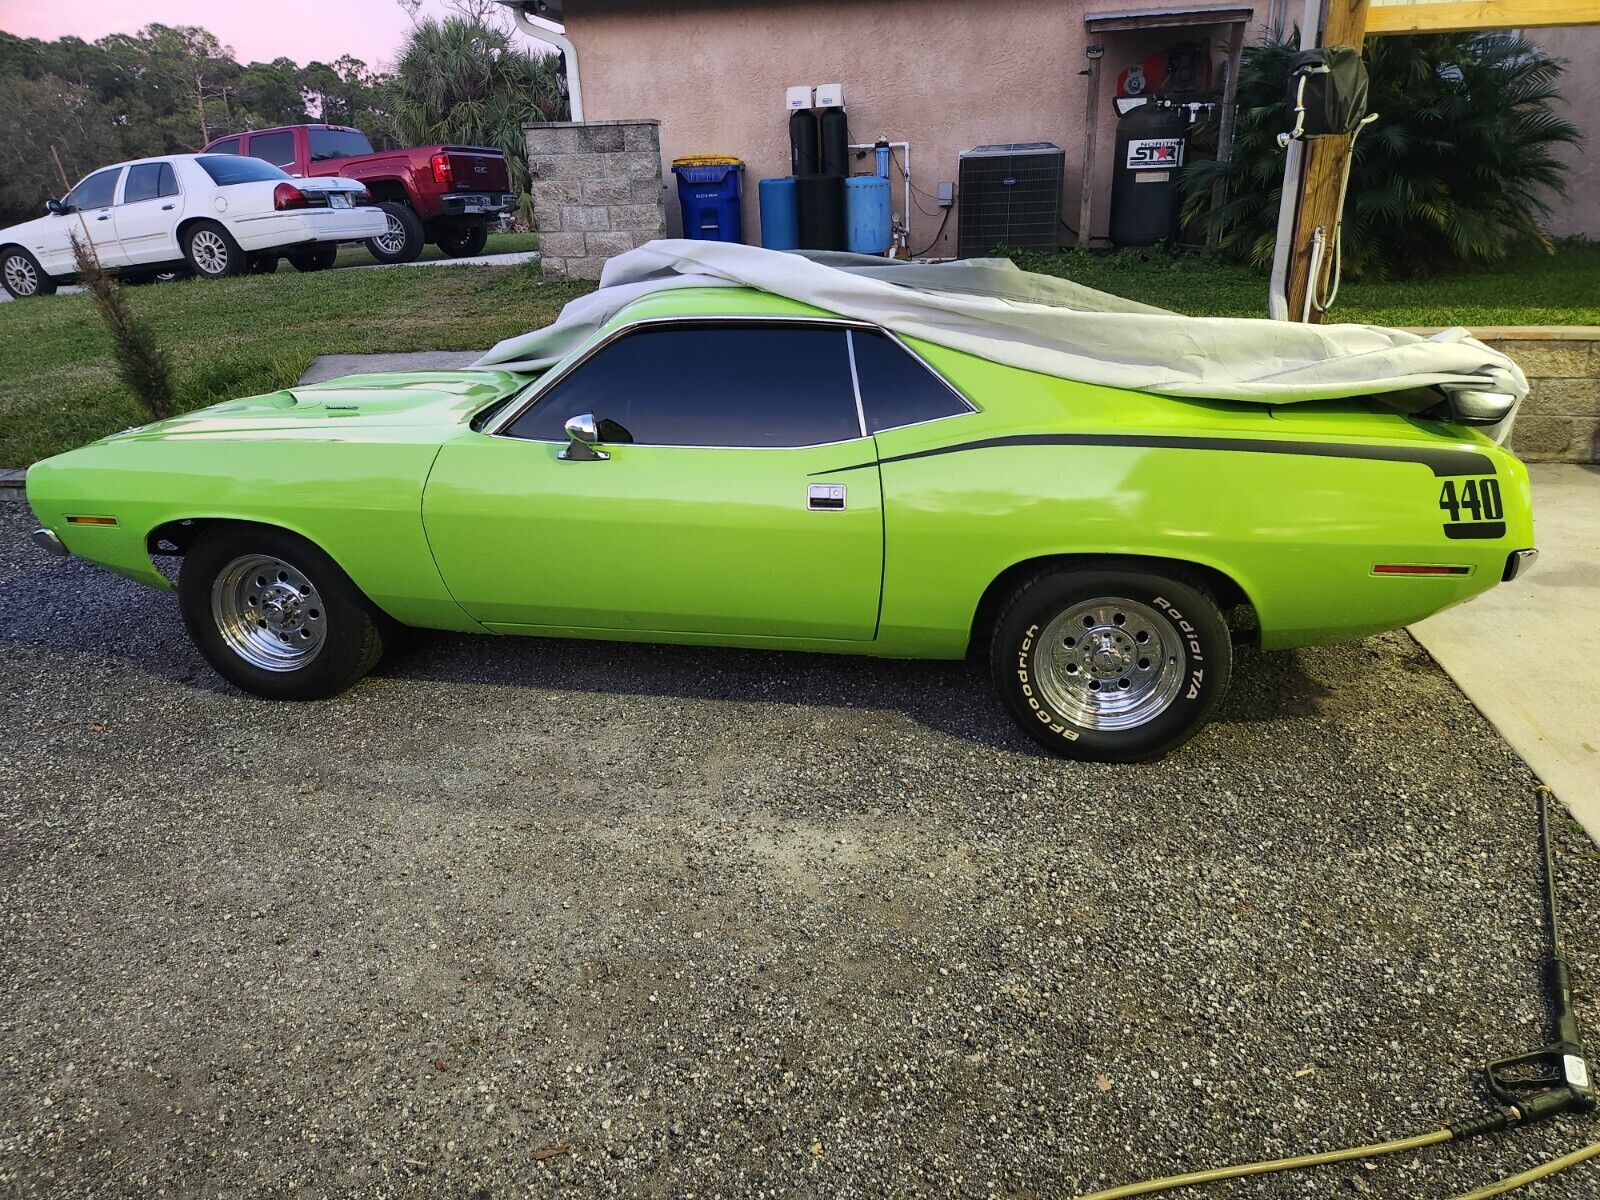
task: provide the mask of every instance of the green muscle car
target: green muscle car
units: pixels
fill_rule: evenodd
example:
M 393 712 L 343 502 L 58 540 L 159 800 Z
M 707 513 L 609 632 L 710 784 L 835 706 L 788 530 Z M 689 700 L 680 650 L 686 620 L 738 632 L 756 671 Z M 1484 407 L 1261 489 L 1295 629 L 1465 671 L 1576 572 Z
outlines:
M 363 376 L 236 401 L 122 433 L 35 465 L 26 483 L 42 543 L 156 587 L 171 587 L 152 556 L 182 555 L 176 591 L 184 624 L 209 663 L 236 686 L 268 698 L 317 699 L 349 687 L 376 664 L 393 626 L 948 659 L 985 654 L 1001 701 L 1029 736 L 1061 755 L 1118 762 L 1156 757 L 1193 735 L 1227 688 L 1236 638 L 1270 650 L 1360 637 L 1411 623 L 1511 578 L 1534 556 L 1528 475 L 1512 455 L 1441 409 L 1411 416 L 1366 399 L 1271 405 L 1185 400 L 1084 384 L 1009 367 L 752 289 L 686 287 L 641 298 L 538 379 L 497 369 Z

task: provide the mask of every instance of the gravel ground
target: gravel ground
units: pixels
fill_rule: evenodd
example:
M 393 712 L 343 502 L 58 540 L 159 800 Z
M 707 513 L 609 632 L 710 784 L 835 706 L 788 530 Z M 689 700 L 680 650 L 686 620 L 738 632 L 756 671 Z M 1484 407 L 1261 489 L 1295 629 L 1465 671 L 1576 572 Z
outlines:
M 27 546 L 27 510 L 0 493 L 0 1191 L 10 1196 L 542 1196 L 1055 1197 L 1134 1177 L 1428 1130 L 1482 1107 L 1477 1063 L 1543 1041 L 1531 773 L 1404 634 L 1334 649 L 1245 657 L 1220 720 L 1180 754 L 1152 767 L 1086 767 L 1045 758 L 1014 731 L 968 666 L 421 635 L 350 695 L 312 706 L 270 705 L 223 687 L 185 643 L 172 599 Z M 1600 1122 L 1569 1118 L 1511 1135 L 1209 1191 L 1223 1197 L 1444 1197 L 1600 1137 Z M 1600 854 L 1564 827 L 1559 862 L 1584 1019 L 1600 1036 Z M 1525 1195 L 1579 1199 L 1600 1195 L 1600 1165 L 1590 1164 Z

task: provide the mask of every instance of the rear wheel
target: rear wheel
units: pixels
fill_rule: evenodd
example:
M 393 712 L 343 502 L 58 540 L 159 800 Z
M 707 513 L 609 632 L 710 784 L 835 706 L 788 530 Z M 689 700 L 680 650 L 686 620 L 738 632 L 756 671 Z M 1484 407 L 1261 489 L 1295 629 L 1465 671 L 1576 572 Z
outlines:
M 385 620 L 330 557 L 308 541 L 280 529 L 232 524 L 203 533 L 187 551 L 179 576 L 179 595 L 183 621 L 198 649 L 220 675 L 245 691 L 271 699 L 310 700 L 330 696 L 351 686 L 375 666 L 383 652 Z
M 1204 725 L 1225 693 L 1231 672 L 1232 644 L 1226 622 L 1214 601 L 1193 581 L 1135 570 L 1089 568 L 1044 571 L 1021 583 L 1002 608 L 992 636 L 990 662 L 995 685 L 1008 712 L 1033 739 L 1061 756 L 1108 762 L 1139 761 L 1159 757 L 1185 742 Z
M 337 245 L 329 245 L 290 255 L 288 260 L 295 270 L 301 272 L 311 272 L 324 270 L 332 267 L 336 259 L 338 251 Z
M 249 274 L 272 274 L 277 271 L 280 261 L 278 255 L 257 255 L 250 259 Z
M 241 274 L 249 268 L 248 258 L 231 234 L 219 224 L 209 221 L 201 221 L 187 228 L 182 237 L 185 258 L 196 275 L 205 278 L 218 278 Z
M 480 255 L 485 250 L 488 233 L 488 225 L 481 221 L 459 222 L 444 227 L 435 237 L 435 241 L 443 254 L 449 257 L 466 257 Z
M 56 281 L 43 271 L 36 259 L 27 251 L 19 247 L 8 247 L 0 256 L 0 282 L 11 296 L 17 299 L 53 294 L 57 289 Z
M 367 239 L 365 243 L 375 259 L 383 263 L 401 263 L 415 261 L 424 249 L 424 232 L 421 220 L 408 205 L 394 201 L 384 201 L 375 206 L 386 215 L 387 225 L 385 232 L 375 237 Z

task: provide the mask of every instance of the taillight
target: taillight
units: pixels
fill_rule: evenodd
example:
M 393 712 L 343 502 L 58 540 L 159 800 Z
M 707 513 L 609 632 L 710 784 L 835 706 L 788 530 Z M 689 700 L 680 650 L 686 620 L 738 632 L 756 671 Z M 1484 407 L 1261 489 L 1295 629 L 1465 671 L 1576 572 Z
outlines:
M 445 153 L 436 153 L 430 158 L 434 182 L 448 187 L 453 186 L 453 168 L 449 156 Z
M 282 182 L 275 187 L 273 195 L 273 205 L 276 210 L 285 210 L 308 207 L 308 201 L 305 195 L 299 188 L 288 182 Z

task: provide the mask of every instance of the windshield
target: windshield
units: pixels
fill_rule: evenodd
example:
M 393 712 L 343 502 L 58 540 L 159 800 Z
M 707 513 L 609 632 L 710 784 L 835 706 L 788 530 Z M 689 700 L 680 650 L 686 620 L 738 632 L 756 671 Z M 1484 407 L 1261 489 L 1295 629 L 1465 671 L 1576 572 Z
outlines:
M 207 155 L 196 158 L 197 163 L 217 185 L 222 186 L 251 182 L 291 179 L 289 175 L 278 167 L 257 158 L 220 155 Z
M 373 148 L 365 135 L 357 131 L 340 129 L 310 129 L 309 134 L 310 156 L 312 162 L 373 153 Z

